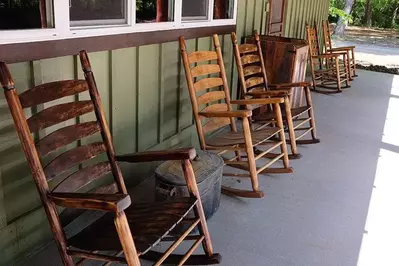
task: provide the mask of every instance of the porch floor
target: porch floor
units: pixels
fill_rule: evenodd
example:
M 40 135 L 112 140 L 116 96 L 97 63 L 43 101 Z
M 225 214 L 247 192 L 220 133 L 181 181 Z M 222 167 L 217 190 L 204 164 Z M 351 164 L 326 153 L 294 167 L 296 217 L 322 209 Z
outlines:
M 260 186 L 265 192 L 264 199 L 246 199 L 223 196 L 220 209 L 209 221 L 209 226 L 215 251 L 221 253 L 223 257 L 222 265 L 280 265 L 284 266 L 293 265 L 315 266 L 326 265 L 336 266 L 367 265 L 399 265 L 397 246 L 399 219 L 395 202 L 399 202 L 399 195 L 394 190 L 399 184 L 395 163 L 389 164 L 390 159 L 399 163 L 399 127 L 394 125 L 393 108 L 399 116 L 399 76 L 365 71 L 359 71 L 359 77 L 352 83 L 352 87 L 337 95 L 313 94 L 318 133 L 321 143 L 315 145 L 299 146 L 299 150 L 303 157 L 299 160 L 291 160 L 294 174 L 260 176 Z M 51 247 L 30 260 L 26 265 L 58 265 L 59 261 L 56 249 Z

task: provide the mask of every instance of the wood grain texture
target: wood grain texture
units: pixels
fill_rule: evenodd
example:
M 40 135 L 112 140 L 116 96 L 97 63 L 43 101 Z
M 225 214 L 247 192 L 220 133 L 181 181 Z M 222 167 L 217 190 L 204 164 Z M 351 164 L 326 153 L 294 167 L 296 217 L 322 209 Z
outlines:
M 188 55 L 188 59 L 190 63 L 191 64 L 199 62 L 215 60 L 219 59 L 218 58 L 216 52 L 212 51 L 196 51 L 189 54 Z
M 56 186 L 53 190 L 53 192 L 57 192 L 61 193 L 67 192 L 76 191 L 84 187 L 97 179 L 101 178 L 106 174 L 111 172 L 111 166 L 109 162 L 103 162 L 97 164 L 86 167 L 81 170 L 79 170 L 68 177 Z
M 106 152 L 106 148 L 104 143 L 99 142 L 97 143 L 93 143 L 88 145 L 82 146 L 75 148 L 63 153 L 59 156 L 52 160 L 44 169 L 46 176 L 47 180 L 51 180 L 58 175 L 60 175 L 69 169 L 83 162 L 95 157 L 100 154 Z
M 32 133 L 37 131 L 54 125 L 68 120 L 87 113 L 92 112 L 94 109 L 93 103 L 90 101 L 81 101 L 77 102 L 74 102 L 62 104 L 50 107 L 30 117 L 27 122 Z
M 107 211 L 118 213 L 124 210 L 130 206 L 131 200 L 129 195 L 117 194 L 103 194 L 81 193 L 59 193 L 53 192 L 48 195 L 50 200 L 59 206 L 70 208 Z
M 221 128 L 230 124 L 230 119 L 228 118 L 213 118 L 206 122 L 202 127 L 203 133 L 206 134 L 207 134 Z
M 26 108 L 41 104 L 55 100 L 61 98 L 83 92 L 88 90 L 87 84 L 85 80 L 63 80 L 65 81 L 60 81 L 48 83 L 41 85 L 35 87 L 24 92 L 19 95 L 22 107 Z
M 261 66 L 255 65 L 250 65 L 252 66 L 248 66 L 243 69 L 244 76 L 248 76 L 260 73 L 262 72 Z
M 201 110 L 201 112 L 221 112 L 228 111 L 228 107 L 227 104 L 223 103 L 219 103 L 221 104 L 213 104 L 208 106 Z
M 225 92 L 223 91 L 217 90 L 219 91 L 213 91 L 205 93 L 201 95 L 197 98 L 197 101 L 198 105 L 202 105 L 225 99 L 226 97 Z
M 260 62 L 260 59 L 258 55 L 245 55 L 241 57 L 241 61 L 243 65 L 244 65 Z
M 198 92 L 203 90 L 221 86 L 223 85 L 223 80 L 220 78 L 204 78 L 194 83 L 194 89 Z
M 241 54 L 245 54 L 247 53 L 256 52 L 257 50 L 257 49 L 256 45 L 252 44 L 243 44 L 239 46 L 239 51 Z
M 39 155 L 44 156 L 48 154 L 53 151 L 57 150 L 59 148 L 72 143 L 83 138 L 94 134 L 100 131 L 100 127 L 96 121 L 91 121 L 93 122 L 80 123 L 65 127 L 59 129 L 43 138 L 36 143 L 36 147 Z
M 199 65 L 192 68 L 191 71 L 192 76 L 195 77 L 211 74 L 218 73 L 220 72 L 220 68 L 219 65 L 213 64 L 209 65 L 209 64 L 207 65 Z
M 265 84 L 263 77 L 252 77 L 250 78 L 249 78 L 245 81 L 247 89 L 261 84 Z

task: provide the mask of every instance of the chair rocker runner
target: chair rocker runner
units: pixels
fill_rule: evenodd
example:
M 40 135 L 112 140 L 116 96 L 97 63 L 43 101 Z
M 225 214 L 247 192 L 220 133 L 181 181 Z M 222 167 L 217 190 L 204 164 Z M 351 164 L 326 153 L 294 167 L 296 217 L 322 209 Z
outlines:
M 311 84 L 307 82 L 278 84 L 268 84 L 267 74 L 263 57 L 259 34 L 256 31 L 254 32 L 256 44 L 246 44 L 238 45 L 238 41 L 235 32 L 231 34 L 234 49 L 234 53 L 239 79 L 241 94 L 244 99 L 251 97 L 261 98 L 270 97 L 284 97 L 284 108 L 282 112 L 283 119 L 286 123 L 289 138 L 287 142 L 290 143 L 292 153 L 289 156 L 290 159 L 296 159 L 301 157 L 297 150 L 297 144 L 311 144 L 320 142 L 316 135 L 316 131 L 313 108 L 311 97 L 310 88 Z M 261 111 L 256 115 L 252 115 L 252 120 L 253 128 L 260 129 L 268 126 L 275 125 L 275 118 L 272 106 L 269 105 L 266 109 Z M 294 108 L 291 107 L 291 101 L 292 91 L 294 87 L 299 87 L 303 89 L 306 96 L 306 105 Z M 306 140 L 299 140 L 310 132 L 312 139 Z M 308 123 L 309 127 L 302 127 Z M 295 132 L 300 132 L 296 137 Z
M 332 44 L 330 26 L 328 20 L 322 21 L 323 35 L 324 45 L 326 52 L 326 53 L 347 52 L 348 56 L 347 59 L 350 71 L 349 73 L 350 75 L 351 80 L 353 80 L 353 77 L 357 77 L 356 70 L 355 50 L 356 46 L 332 47 Z
M 229 195 L 256 198 L 263 197 L 264 193 L 258 188 L 258 174 L 271 173 L 291 173 L 285 140 L 281 111 L 279 104 L 284 102 L 284 98 L 260 99 L 231 100 L 218 35 L 213 35 L 215 51 L 198 51 L 187 53 L 184 37 L 179 38 L 181 53 L 189 91 L 201 149 L 206 150 L 213 150 L 224 156 L 231 155 L 230 157 L 225 157 L 225 164 L 231 167 L 246 170 L 249 174 L 228 173 L 224 171 L 224 176 L 231 176 L 241 178 L 251 178 L 252 190 L 237 189 L 223 186 L 222 192 Z M 232 104 L 236 104 L 246 106 L 254 104 L 271 104 L 274 108 L 277 127 L 264 129 L 252 132 L 250 128 L 251 110 L 233 111 Z M 257 168 L 256 162 L 270 152 L 279 147 L 281 152 L 261 167 Z M 269 167 L 276 162 L 283 157 L 284 167 L 273 168 Z M 264 146 L 268 149 L 255 157 L 254 148 Z M 236 118 L 242 119 L 242 130 L 237 130 Z M 280 136 L 279 141 L 272 137 Z M 211 137 L 206 138 L 210 133 L 214 133 Z
M 0 62 L 0 83 L 4 89 L 6 99 L 19 137 L 50 224 L 51 229 L 64 265 L 75 265 L 73 259 L 79 259 L 76 265 L 81 265 L 88 260 L 97 260 L 109 264 L 115 262 L 136 266 L 140 265 L 140 258 L 154 261 L 156 266 L 164 263 L 178 265 L 187 264 L 191 265 L 220 263 L 220 256 L 213 253 L 212 246 L 191 162 L 195 155 L 195 149 L 185 149 L 170 151 L 148 152 L 126 155 L 116 156 L 94 77 L 86 52 L 82 51 L 80 57 L 86 80 L 65 80 L 40 85 L 18 94 L 10 73 L 5 63 Z M 154 203 L 132 203 L 117 161 L 133 163 L 164 160 L 180 160 L 190 193 L 189 197 Z M 76 234 L 69 236 L 65 232 L 65 226 L 86 211 L 95 211 L 106 213 Z M 183 240 L 195 241 L 185 255 L 170 255 Z M 89 185 L 102 180 L 102 185 L 106 174 L 112 174 L 114 182 L 84 193 Z M 181 221 L 188 225 L 188 229 L 179 236 L 169 236 L 169 232 Z M 172 241 L 171 246 L 164 252 L 156 252 L 151 249 L 161 241 Z M 67 96 L 76 96 L 89 91 L 90 100 L 68 101 Z M 25 116 L 24 109 L 41 105 L 43 110 L 29 117 Z M 201 243 L 204 250 L 204 255 L 191 255 Z M 199 234 L 187 236 L 195 226 L 199 229 Z M 35 142 L 31 135 L 39 131 L 41 138 Z M 92 121 L 82 115 L 92 113 Z M 79 123 L 65 125 L 67 121 L 79 121 Z M 55 131 L 51 132 L 48 128 L 57 124 Z M 57 211 L 57 206 L 66 208 L 61 212 Z M 50 159 L 49 163 L 44 166 L 44 162 Z
M 312 27 L 306 24 L 307 39 L 309 46 L 309 57 L 313 83 L 313 87 L 316 92 L 327 93 L 338 93 L 342 92 L 342 88 L 350 88 L 350 81 L 349 68 L 347 58 L 348 54 L 346 51 L 334 53 L 322 53 L 320 49 L 317 30 L 316 26 Z M 324 90 L 319 90 L 315 87 L 321 87 L 326 89 Z M 341 86 L 345 82 L 345 87 Z

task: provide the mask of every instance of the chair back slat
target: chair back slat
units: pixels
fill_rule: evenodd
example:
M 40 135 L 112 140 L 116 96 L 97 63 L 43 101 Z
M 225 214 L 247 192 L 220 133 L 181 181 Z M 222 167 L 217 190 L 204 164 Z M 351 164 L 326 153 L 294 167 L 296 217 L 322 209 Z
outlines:
M 30 117 L 27 122 L 32 133 L 40 130 L 60 123 L 94 111 L 94 106 L 91 100 L 74 102 L 56 105 L 45 109 L 42 111 Z
M 196 92 L 216 87 L 223 86 L 223 81 L 221 78 L 215 77 L 211 77 L 213 78 L 204 78 L 194 83 L 194 87 Z
M 218 60 L 218 56 L 216 52 L 214 51 L 195 51 L 197 52 L 193 52 L 188 55 L 188 59 L 190 64 L 206 61 Z
M 318 68 L 322 68 L 322 59 L 319 59 L 315 60 L 315 57 L 319 56 L 321 54 L 318 36 L 317 30 L 317 26 L 311 26 L 308 24 L 306 24 L 307 41 L 308 41 L 309 48 L 309 52 L 310 56 L 309 58 L 311 65 Z
M 250 55 L 245 55 L 241 57 L 241 61 L 243 65 L 244 65 L 260 62 L 260 58 L 259 55 L 258 55 L 248 54 Z
M 264 84 L 264 80 L 263 77 L 253 77 L 246 79 L 246 85 L 247 89 L 248 89 L 255 86 L 262 84 Z
M 20 94 L 19 96 L 22 107 L 25 108 L 31 107 L 58 99 L 68 96 L 83 92 L 88 90 L 88 86 L 86 80 L 63 80 L 65 81 L 60 81 L 43 84 L 39 85 Z
M 46 176 L 47 180 L 51 180 L 57 176 L 62 174 L 74 166 L 78 165 L 103 153 L 106 152 L 106 148 L 103 142 L 95 142 L 97 143 L 92 143 L 88 145 L 78 147 L 67 151 L 63 153 L 51 161 L 44 169 Z
M 208 104 L 209 103 L 225 99 L 226 97 L 225 92 L 223 91 L 213 91 L 200 95 L 197 99 L 198 105 Z
M 322 21 L 323 35 L 324 45 L 326 50 L 328 50 L 332 49 L 332 42 L 331 37 L 330 26 L 328 21 Z
M 48 135 L 41 139 L 36 143 L 36 148 L 40 156 L 44 156 L 64 146 L 91 135 L 95 134 L 101 130 L 99 125 L 96 120 L 90 122 L 80 123 L 61 128 Z
M 76 191 L 84 187 L 98 179 L 102 177 L 106 174 L 112 172 L 111 166 L 109 162 L 102 162 L 97 164 L 86 167 L 81 170 L 79 170 L 66 178 L 53 189 L 53 192 L 65 192 Z
M 257 52 L 257 46 L 253 44 L 243 44 L 239 46 L 239 52 L 242 54 L 250 53 L 255 52 Z
M 192 68 L 191 71 L 192 76 L 195 77 L 207 75 L 211 74 L 218 73 L 220 72 L 220 68 L 219 65 L 215 64 L 212 64 L 208 65 L 199 65 L 195 67 Z
M 205 135 L 228 125 L 232 131 L 236 131 L 235 118 L 219 118 L 205 119 L 199 115 L 204 104 L 208 105 L 201 111 L 219 110 L 232 111 L 230 100 L 230 92 L 228 86 L 226 71 L 223 63 L 222 52 L 218 36 L 215 34 L 213 38 L 214 47 L 215 51 L 195 51 L 188 54 L 184 37 L 179 38 L 180 49 L 188 87 L 196 125 L 201 147 L 202 149 L 206 149 Z M 202 64 L 196 64 L 200 62 Z M 201 76 L 205 77 L 199 78 Z
M 252 65 L 245 67 L 243 70 L 244 75 L 245 77 L 247 76 L 251 76 L 257 74 L 262 73 L 262 69 L 261 66 L 257 65 Z
M 217 103 L 219 104 L 213 104 L 208 106 L 201 110 L 201 112 L 207 112 L 224 111 L 228 111 L 228 108 L 226 104 L 222 103 Z

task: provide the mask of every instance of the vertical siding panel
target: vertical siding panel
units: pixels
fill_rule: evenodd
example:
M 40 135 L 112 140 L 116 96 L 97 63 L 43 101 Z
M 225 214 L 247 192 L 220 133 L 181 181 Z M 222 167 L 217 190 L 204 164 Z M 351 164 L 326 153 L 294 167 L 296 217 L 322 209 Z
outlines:
M 254 25 L 253 30 L 257 30 L 260 34 L 261 30 L 262 24 L 262 16 L 263 12 L 262 7 L 263 0 L 253 0 L 255 3 L 255 8 L 254 13 L 255 11 L 254 18 Z
M 117 153 L 125 153 L 137 151 L 136 142 L 136 97 L 137 93 L 134 85 L 136 81 L 136 48 L 126 48 L 112 51 L 111 58 L 111 70 L 112 84 L 110 93 L 111 97 L 112 114 L 111 125 L 113 136 L 114 145 Z
M 158 140 L 159 114 L 159 100 L 158 96 L 159 90 L 158 86 L 159 84 L 159 60 L 160 52 L 159 45 L 149 45 L 147 46 L 139 47 L 139 52 L 138 57 L 139 61 L 138 78 L 139 85 L 138 102 L 138 113 L 139 133 L 138 138 L 139 142 L 138 147 L 139 151 L 145 150 L 156 144 Z
M 177 125 L 178 108 L 179 78 L 180 59 L 179 46 L 178 42 L 171 42 L 169 43 L 162 44 L 162 63 L 160 66 L 162 70 L 162 76 L 160 80 L 163 87 L 163 94 L 160 96 L 163 100 L 163 106 L 161 111 L 163 114 L 163 118 L 161 121 L 161 126 L 163 129 L 163 140 L 169 138 L 177 133 L 176 123 Z
M 246 12 L 245 29 L 245 36 L 250 34 L 253 32 L 254 28 L 254 18 L 256 10 L 255 9 L 255 0 L 247 0 L 247 3 L 245 11 Z

